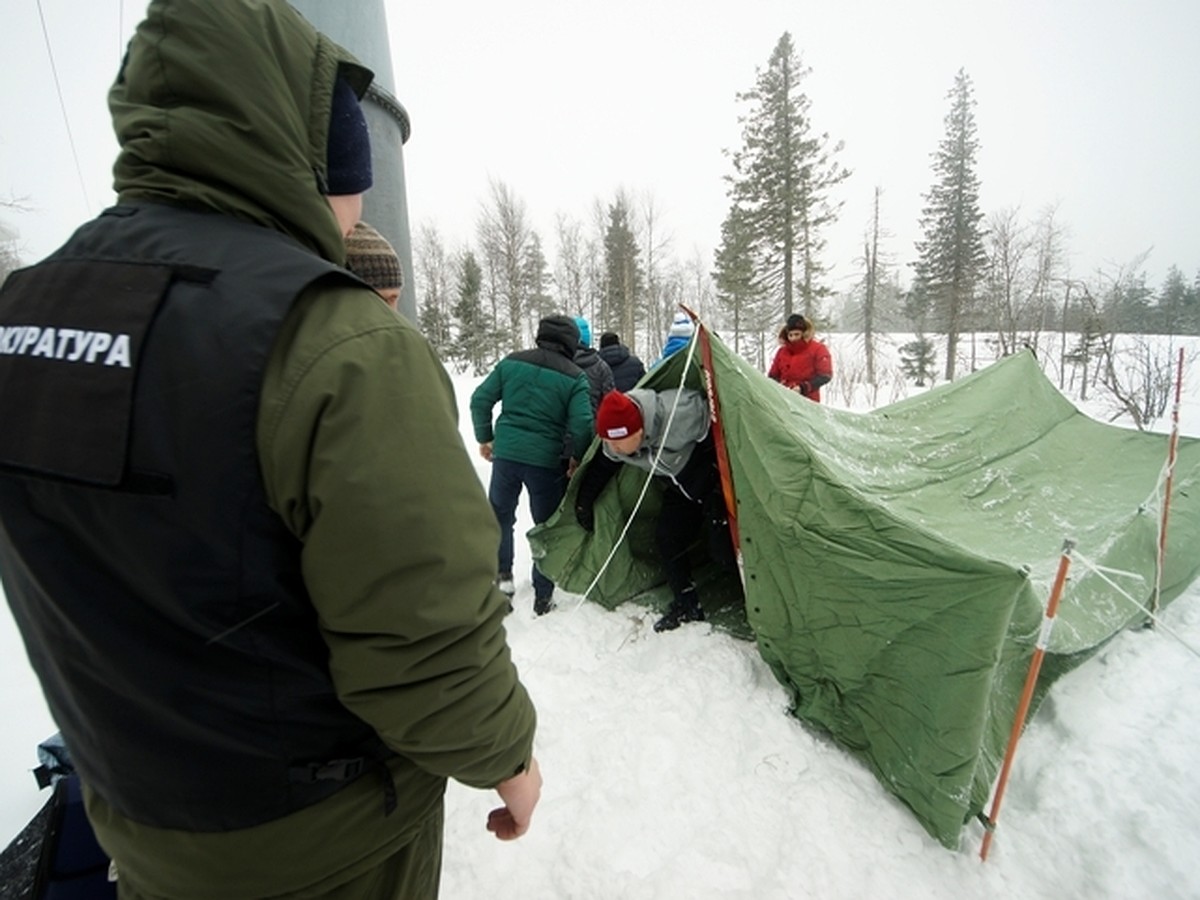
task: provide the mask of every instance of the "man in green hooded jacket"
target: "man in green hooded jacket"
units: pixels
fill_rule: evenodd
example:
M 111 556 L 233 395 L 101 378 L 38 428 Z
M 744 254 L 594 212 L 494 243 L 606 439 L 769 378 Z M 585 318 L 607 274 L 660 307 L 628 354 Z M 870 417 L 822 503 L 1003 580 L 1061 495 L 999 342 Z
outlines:
M 114 169 L 118 201 L 43 262 L 11 275 L 0 292 L 0 329 L 12 337 L 0 367 L 0 578 L 50 708 L 73 754 L 97 837 L 116 864 L 122 898 L 436 897 L 441 861 L 443 794 L 448 777 L 501 795 L 486 827 L 503 840 L 521 836 L 529 826 L 542 782 L 532 752 L 536 713 L 513 665 L 503 626 L 507 600 L 494 588 L 497 526 L 459 434 L 450 382 L 425 339 L 340 265 L 370 177 L 368 136 L 359 103 L 372 75 L 281 0 L 154 0 L 132 42 L 109 100 L 121 151 Z

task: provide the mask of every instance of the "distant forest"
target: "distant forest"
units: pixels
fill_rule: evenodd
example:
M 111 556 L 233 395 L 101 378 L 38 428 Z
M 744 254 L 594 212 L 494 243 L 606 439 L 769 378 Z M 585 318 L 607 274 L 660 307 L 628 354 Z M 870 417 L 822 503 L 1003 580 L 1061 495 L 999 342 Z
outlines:
M 842 145 L 814 128 L 803 84 L 807 73 L 788 33 L 783 34 L 749 90 L 739 94 L 743 145 L 729 153 L 732 172 L 726 177 L 729 206 L 714 257 L 681 259 L 673 255 L 656 198 L 619 191 L 611 199 L 595 199 L 587 222 L 559 214 L 551 260 L 522 200 L 505 182 L 492 181 L 471 242 L 448 241 L 433 223 L 421 224 L 412 238 L 419 325 L 445 358 L 482 373 L 508 351 L 530 345 L 539 317 L 556 311 L 588 317 L 594 334 L 614 330 L 639 354 L 653 360 L 680 303 L 700 314 L 737 352 L 762 365 L 773 353 L 779 326 L 794 310 L 814 319 L 820 330 L 862 333 L 869 356 L 873 334 L 886 331 L 915 333 L 914 365 L 940 359 L 940 378 L 954 379 L 960 334 L 992 332 L 1006 349 L 1030 343 L 1034 334 L 1055 330 L 1096 336 L 1120 333 L 1200 334 L 1200 270 L 1190 279 L 1174 266 L 1160 285 L 1148 284 L 1143 257 L 1084 278 L 1069 273 L 1066 230 L 1051 207 L 1028 219 L 1015 207 L 985 213 L 980 208 L 973 87 L 967 72 L 959 71 L 948 94 L 944 136 L 934 152 L 915 260 L 898 266 L 881 251 L 881 187 L 875 190 L 874 214 L 852 268 L 858 275 L 850 290 L 836 291 L 830 283 L 824 232 L 839 216 L 832 189 L 850 174 L 837 160 Z
M 843 145 L 815 127 L 804 85 L 808 71 L 786 31 L 747 90 L 738 94 L 742 145 L 729 151 L 730 171 L 725 180 L 729 205 L 713 257 L 674 255 L 659 205 L 652 194 L 619 191 L 609 199 L 596 198 L 586 221 L 558 214 L 550 259 L 522 199 L 503 181 L 492 181 L 471 240 L 447 239 L 434 223 L 421 223 L 411 236 L 418 325 L 446 361 L 481 374 L 509 351 L 531 345 L 539 318 L 556 311 L 588 317 L 593 335 L 612 330 L 648 362 L 657 357 L 673 315 L 681 304 L 696 312 L 737 352 L 763 367 L 775 350 L 778 328 L 791 312 L 804 313 L 821 331 L 861 334 L 867 383 L 875 383 L 875 336 L 887 332 L 913 334 L 902 355 L 914 378 L 953 379 L 961 362 L 960 337 L 989 332 L 1004 352 L 1036 343 L 1036 335 L 1055 331 L 1080 335 L 1081 355 L 1119 334 L 1200 335 L 1200 270 L 1190 277 L 1174 266 L 1158 286 L 1148 283 L 1144 256 L 1082 278 L 1069 272 L 1066 230 L 1051 207 L 1029 218 L 1018 208 L 981 210 L 974 91 L 969 75 L 960 69 L 948 93 L 944 135 L 934 150 L 914 260 L 898 264 L 882 250 L 882 187 L 875 187 L 872 222 L 863 235 L 860 256 L 836 263 L 854 273 L 850 289 L 833 288 L 824 234 L 840 215 L 834 189 L 851 174 L 837 159 Z M 0 277 L 19 265 L 16 235 L 0 226 Z M 18 202 L 0 200 L 0 205 L 20 210 Z

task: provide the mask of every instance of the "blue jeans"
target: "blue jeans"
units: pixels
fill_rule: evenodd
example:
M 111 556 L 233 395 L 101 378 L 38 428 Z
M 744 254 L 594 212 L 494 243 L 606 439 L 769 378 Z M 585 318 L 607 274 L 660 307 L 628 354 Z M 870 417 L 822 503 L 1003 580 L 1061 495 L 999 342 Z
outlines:
M 531 515 L 535 524 L 543 523 L 555 512 L 565 493 L 568 481 L 560 468 L 549 468 L 497 458 L 492 460 L 492 471 L 488 496 L 501 530 L 501 537 L 498 555 L 498 572 L 512 573 L 514 553 L 514 529 L 517 506 L 522 486 L 528 491 Z M 539 571 L 535 562 L 532 569 L 532 579 L 536 598 L 549 598 L 553 592 L 554 584 Z

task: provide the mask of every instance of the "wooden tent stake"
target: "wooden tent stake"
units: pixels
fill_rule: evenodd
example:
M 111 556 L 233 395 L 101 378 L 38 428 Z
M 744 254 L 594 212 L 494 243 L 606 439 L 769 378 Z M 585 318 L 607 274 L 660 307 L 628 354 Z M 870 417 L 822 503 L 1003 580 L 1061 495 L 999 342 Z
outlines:
M 1011 731 L 1002 768 L 998 779 L 991 810 L 985 821 L 985 832 L 980 853 L 981 860 L 986 861 L 1007 782 L 1015 755 L 1017 745 L 1024 726 L 1060 600 L 1070 564 L 1074 541 L 1065 540 L 1060 560 L 1035 650 L 1033 655 Z

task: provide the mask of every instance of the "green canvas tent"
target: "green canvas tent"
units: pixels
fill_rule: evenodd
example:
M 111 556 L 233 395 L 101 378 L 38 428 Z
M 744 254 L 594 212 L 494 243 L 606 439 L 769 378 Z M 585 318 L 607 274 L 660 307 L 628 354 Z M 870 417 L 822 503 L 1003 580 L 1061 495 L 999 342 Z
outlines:
M 1127 596 L 1147 605 L 1154 586 L 1161 503 L 1159 482 L 1168 455 L 1168 438 L 1100 424 L 1078 411 L 1046 380 L 1030 352 L 999 361 L 978 373 L 866 415 L 811 403 L 770 381 L 713 337 L 710 366 L 729 460 L 743 560 L 744 609 L 736 579 L 710 567 L 702 592 L 711 620 L 755 640 L 763 657 L 791 694 L 794 713 L 858 755 L 943 845 L 957 846 L 963 825 L 984 808 L 1002 759 L 1065 540 L 1075 541 L 1074 563 L 1041 667 L 1036 697 L 1125 628 L 1147 620 Z M 630 599 L 662 607 L 667 597 L 652 546 L 658 487 L 652 483 L 623 540 L 617 541 L 645 485 L 645 472 L 625 466 L 597 503 L 595 534 L 584 532 L 573 520 L 574 480 L 558 513 L 529 534 L 540 567 L 562 587 L 614 608 Z M 1160 601 L 1177 597 L 1200 572 L 1200 439 L 1180 439 Z M 700 352 L 680 351 L 650 373 L 644 387 L 707 386 Z

